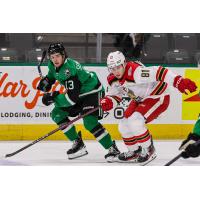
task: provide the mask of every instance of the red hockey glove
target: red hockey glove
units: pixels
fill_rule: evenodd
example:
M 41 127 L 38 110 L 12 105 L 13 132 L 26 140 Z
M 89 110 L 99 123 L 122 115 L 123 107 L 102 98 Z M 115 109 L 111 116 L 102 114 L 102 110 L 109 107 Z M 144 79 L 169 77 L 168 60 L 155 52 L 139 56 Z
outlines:
M 124 115 L 125 118 L 129 118 L 133 113 L 135 110 L 135 109 L 137 106 L 138 105 L 136 101 L 132 100 L 129 105 L 127 109 L 125 110 Z
M 184 78 L 180 76 L 176 76 L 174 80 L 173 86 L 177 88 L 181 93 L 183 93 L 187 94 L 186 90 L 189 90 L 192 94 L 192 92 L 196 91 L 197 87 L 195 83 L 196 82 L 194 82 L 187 78 Z
M 112 99 L 108 97 L 105 97 L 101 99 L 100 103 L 103 111 L 108 111 L 112 109 L 113 108 L 113 104 Z

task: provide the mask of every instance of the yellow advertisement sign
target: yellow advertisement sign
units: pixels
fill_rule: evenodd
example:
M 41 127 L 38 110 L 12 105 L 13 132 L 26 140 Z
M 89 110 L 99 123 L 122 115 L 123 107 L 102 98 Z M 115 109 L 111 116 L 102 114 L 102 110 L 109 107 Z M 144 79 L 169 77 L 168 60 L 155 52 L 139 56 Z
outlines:
M 190 79 L 196 83 L 198 87 L 196 92 L 192 93 L 187 94 L 189 95 L 183 94 L 182 99 L 183 100 L 182 107 L 182 120 L 197 120 L 198 117 L 200 112 L 200 97 L 199 93 L 200 89 L 200 70 L 198 69 L 185 69 L 185 77 L 189 78 Z

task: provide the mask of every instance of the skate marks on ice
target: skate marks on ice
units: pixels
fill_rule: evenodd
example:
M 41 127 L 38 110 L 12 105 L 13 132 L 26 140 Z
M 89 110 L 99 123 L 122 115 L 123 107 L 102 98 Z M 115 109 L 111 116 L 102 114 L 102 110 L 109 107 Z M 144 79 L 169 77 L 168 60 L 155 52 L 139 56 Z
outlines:
M 0 142 L 0 155 L 1 153 L 0 162 L 0 166 L 72 166 L 76 165 L 85 166 L 138 166 L 138 164 L 130 163 L 107 163 L 103 156 L 107 153 L 107 150 L 104 150 L 100 144 L 95 141 L 85 141 L 86 146 L 89 154 L 80 158 L 68 160 L 66 152 L 71 146 L 71 142 L 59 141 L 44 141 L 37 144 L 9 158 L 5 158 L 5 154 L 11 153 L 17 150 L 30 143 L 30 141 L 16 142 L 9 142 Z M 154 144 L 156 149 L 157 157 L 145 166 L 163 166 L 174 157 L 179 154 L 178 148 L 181 142 L 182 141 L 155 141 Z M 195 158 L 185 159 L 181 158 L 171 166 L 200 166 L 200 158 Z M 127 151 L 125 146 L 122 141 L 115 141 L 120 151 Z
M 18 161 L 10 160 L 6 158 L 4 157 L 6 156 L 1 155 L 0 158 L 0 166 L 29 166 L 25 163 L 19 162 Z

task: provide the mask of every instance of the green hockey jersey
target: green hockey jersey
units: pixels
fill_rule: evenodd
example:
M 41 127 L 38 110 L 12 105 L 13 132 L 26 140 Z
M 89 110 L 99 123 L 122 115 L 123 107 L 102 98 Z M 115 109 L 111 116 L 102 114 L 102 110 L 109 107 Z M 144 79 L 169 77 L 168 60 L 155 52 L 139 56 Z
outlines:
M 59 94 L 55 99 L 55 106 L 62 107 L 67 107 L 75 105 L 79 98 L 83 97 L 87 95 L 101 91 L 105 90 L 104 89 L 97 76 L 95 72 L 88 71 L 84 69 L 81 65 L 81 64 L 74 60 L 69 58 L 67 58 L 62 66 L 58 68 L 58 69 L 54 67 L 53 63 L 49 60 L 48 67 L 49 71 L 47 75 L 48 79 L 53 82 L 57 80 L 62 85 L 66 88 L 68 92 L 65 94 Z

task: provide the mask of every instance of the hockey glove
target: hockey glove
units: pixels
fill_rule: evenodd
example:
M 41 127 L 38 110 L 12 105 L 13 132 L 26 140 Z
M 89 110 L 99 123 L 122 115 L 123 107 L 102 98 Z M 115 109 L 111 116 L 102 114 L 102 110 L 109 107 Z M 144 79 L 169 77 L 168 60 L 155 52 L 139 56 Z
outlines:
M 200 154 L 200 144 L 192 143 L 194 144 L 189 144 L 186 148 L 182 153 L 182 155 L 181 153 L 182 157 L 186 159 L 187 158 L 191 157 L 195 158 L 193 157 L 198 157 Z
M 179 150 L 184 150 L 191 144 L 195 143 L 196 141 L 200 140 L 200 136 L 196 134 L 192 133 L 190 133 L 187 138 L 187 139 L 184 140 L 179 148 Z
M 49 91 L 51 88 L 53 84 L 47 77 L 47 76 L 43 78 L 42 78 L 39 83 L 37 87 L 37 89 L 42 91 L 45 92 Z
M 184 78 L 180 76 L 176 76 L 174 80 L 173 86 L 177 88 L 181 93 L 183 93 L 187 94 L 186 90 L 189 90 L 192 94 L 192 92 L 196 91 L 197 87 L 195 83 L 196 82 L 194 82 L 187 78 Z
M 125 110 L 124 115 L 125 118 L 129 118 L 134 112 L 137 106 L 138 105 L 136 101 L 132 100 L 129 105 L 127 109 Z
M 105 97 L 101 99 L 100 102 L 101 106 L 103 111 L 108 111 L 112 109 L 113 107 L 113 103 L 112 99 L 108 97 Z
M 45 93 L 42 99 L 42 103 L 47 106 L 52 105 L 50 104 L 54 103 L 54 98 L 60 94 L 59 91 L 55 91 L 50 93 Z

